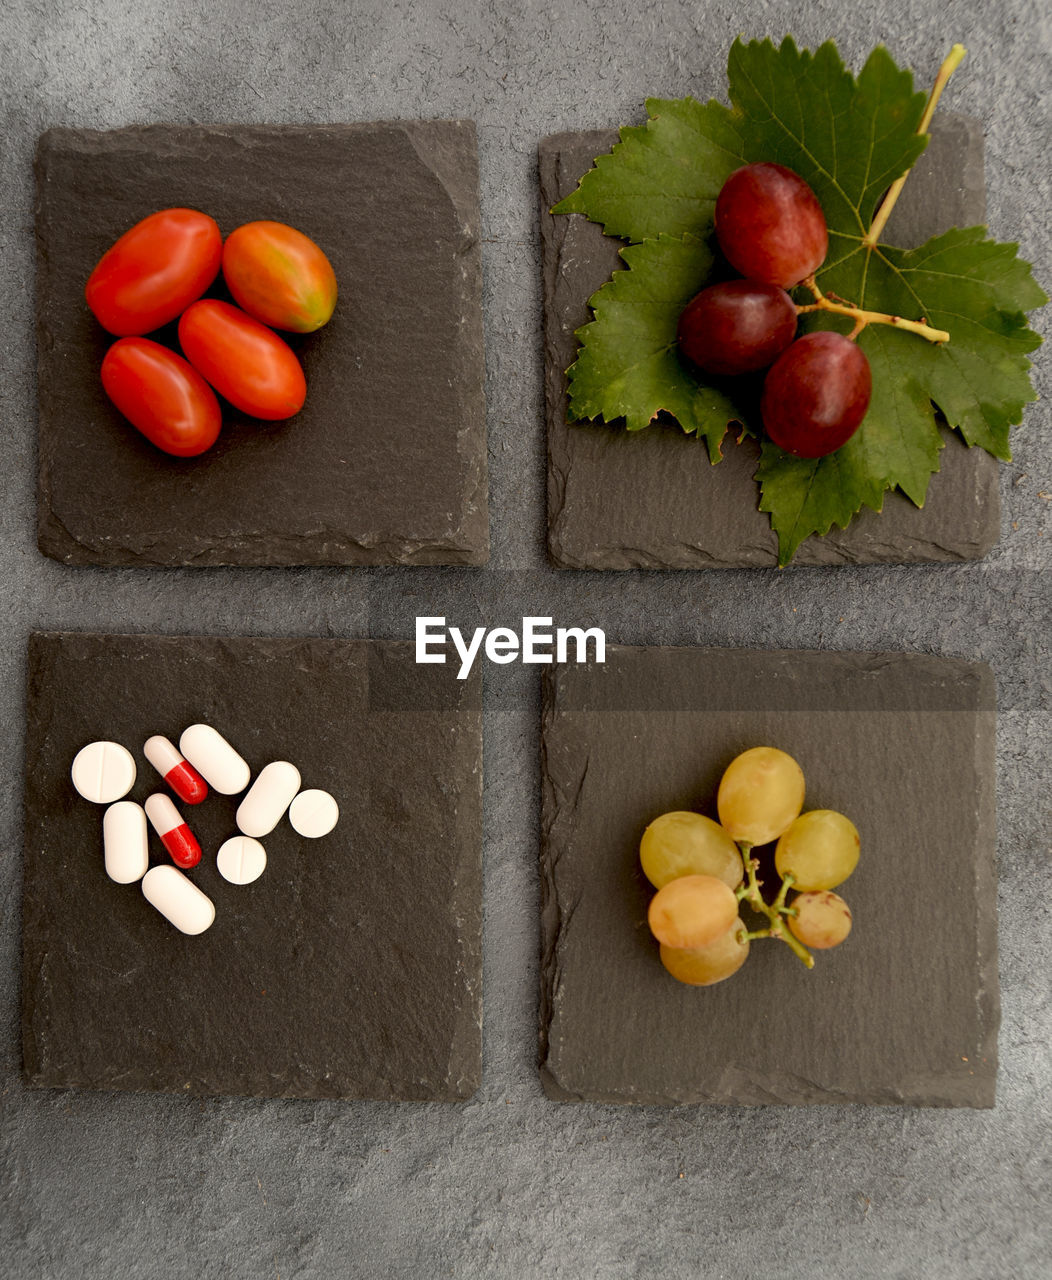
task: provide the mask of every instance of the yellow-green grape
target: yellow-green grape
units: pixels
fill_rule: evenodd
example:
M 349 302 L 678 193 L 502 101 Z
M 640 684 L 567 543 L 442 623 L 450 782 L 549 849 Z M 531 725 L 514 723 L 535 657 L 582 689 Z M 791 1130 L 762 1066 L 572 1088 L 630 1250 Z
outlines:
M 750 944 L 741 920 L 736 920 L 732 926 L 706 947 L 690 949 L 676 949 L 662 944 L 660 948 L 661 962 L 669 973 L 680 982 L 697 986 L 711 985 L 731 976 L 743 965 L 749 953 Z
M 741 883 L 744 874 L 741 856 L 733 839 L 719 824 L 701 814 L 685 811 L 675 811 L 659 816 L 647 828 L 640 843 L 640 858 L 643 871 L 651 883 L 659 889 L 672 880 L 687 875 L 712 875 L 734 889 Z
M 791 931 L 804 945 L 813 949 L 828 949 L 839 945 L 849 935 L 852 925 L 852 915 L 847 903 L 835 893 L 828 891 L 803 893 L 796 896 L 791 904 L 797 915 L 788 917 L 788 924 Z
M 860 848 L 859 833 L 850 820 L 840 813 L 829 810 L 814 810 L 800 815 L 779 839 L 775 853 L 776 868 L 782 877 L 793 874 L 793 889 L 805 891 L 820 891 L 834 888 L 851 875 L 858 861 Z
M 659 942 L 674 948 L 695 948 L 707 946 L 732 926 L 738 917 L 738 902 L 734 891 L 721 880 L 707 875 L 692 875 L 674 879 L 658 890 L 651 902 L 647 917 L 650 929 Z
M 771 747 L 756 747 L 737 756 L 724 772 L 719 785 L 717 803 L 721 825 L 737 841 L 757 846 L 766 844 L 780 836 L 799 814 L 803 806 L 805 785 L 803 773 L 797 762 L 785 752 Z

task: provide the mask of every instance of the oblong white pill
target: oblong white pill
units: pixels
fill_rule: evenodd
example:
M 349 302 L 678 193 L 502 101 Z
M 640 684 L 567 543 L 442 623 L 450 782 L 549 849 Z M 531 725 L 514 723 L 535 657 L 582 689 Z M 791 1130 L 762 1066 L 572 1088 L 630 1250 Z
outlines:
M 103 817 L 104 863 L 107 875 L 117 884 L 130 884 L 142 879 L 149 867 L 147 820 L 143 807 L 132 801 L 122 800 L 108 806 Z
M 220 847 L 217 856 L 217 866 L 220 873 L 230 883 L 241 885 L 252 883 L 260 877 L 266 866 L 267 858 L 264 846 L 257 840 L 248 836 L 243 835 L 230 838 Z
M 294 765 L 284 760 L 268 763 L 259 773 L 237 810 L 236 821 L 238 827 L 246 836 L 257 837 L 266 835 L 273 831 L 299 791 L 301 783 L 300 773 Z
M 229 743 L 211 726 L 204 724 L 195 724 L 186 729 L 180 737 L 179 749 L 182 754 L 214 790 L 222 794 L 232 795 L 244 790 L 248 785 L 252 774 L 247 763 Z
M 74 787 L 82 797 L 95 803 L 109 804 L 119 800 L 131 790 L 136 778 L 136 765 L 131 753 L 120 744 L 109 741 L 97 741 L 87 745 L 78 752 L 72 764 L 71 774 Z
M 339 819 L 339 809 L 336 801 L 331 794 L 319 789 L 309 789 L 299 793 L 292 802 L 289 811 L 289 819 L 292 826 L 300 835 L 310 838 L 319 838 L 332 831 Z
M 142 880 L 142 891 L 147 900 L 179 930 L 186 935 L 196 935 L 202 933 L 210 927 L 215 917 L 215 908 L 210 899 L 191 881 L 174 866 L 160 865 L 148 870 Z

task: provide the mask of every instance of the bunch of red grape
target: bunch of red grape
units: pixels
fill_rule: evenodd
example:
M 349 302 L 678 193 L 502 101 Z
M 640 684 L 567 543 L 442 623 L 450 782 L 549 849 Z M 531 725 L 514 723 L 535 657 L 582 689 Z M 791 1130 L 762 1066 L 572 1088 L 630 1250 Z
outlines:
M 719 823 L 695 812 L 680 811 L 663 814 L 648 825 L 639 847 L 642 871 L 658 891 L 649 905 L 648 924 L 659 944 L 662 964 L 678 981 L 697 986 L 711 985 L 733 975 L 747 959 L 752 938 L 771 937 L 785 941 L 809 967 L 813 962 L 806 948 L 827 949 L 840 944 L 851 930 L 852 916 L 847 903 L 831 890 L 852 875 L 859 857 L 859 832 L 847 817 L 830 809 L 802 812 L 806 782 L 799 764 L 789 754 L 772 747 L 755 747 L 735 757 L 722 776 L 717 796 Z M 778 896 L 769 904 L 761 895 L 752 849 L 777 840 L 774 865 L 782 881 Z M 770 927 L 750 932 L 738 913 L 742 901 L 767 919 Z
M 798 457 L 820 457 L 839 449 L 858 428 L 868 408 L 872 378 L 867 357 L 850 337 L 829 330 L 796 336 L 798 311 L 787 290 L 811 278 L 826 258 L 828 238 L 825 216 L 814 192 L 798 174 L 775 163 L 755 163 L 736 170 L 724 183 L 715 206 L 715 234 L 728 263 L 744 277 L 709 286 L 693 298 L 680 316 L 678 334 L 680 351 L 693 364 L 710 375 L 733 376 L 767 370 L 761 403 L 764 430 L 777 445 Z

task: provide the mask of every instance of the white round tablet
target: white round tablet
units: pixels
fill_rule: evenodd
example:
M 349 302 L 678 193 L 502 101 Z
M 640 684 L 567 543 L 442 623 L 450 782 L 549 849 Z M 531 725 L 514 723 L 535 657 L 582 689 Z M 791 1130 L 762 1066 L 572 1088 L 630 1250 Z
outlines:
M 336 801 L 329 793 L 318 789 L 309 789 L 299 793 L 292 802 L 288 812 L 289 820 L 296 833 L 309 838 L 319 838 L 331 832 L 336 825 L 339 818 L 339 809 Z
M 267 858 L 264 846 L 256 839 L 242 835 L 229 838 L 220 848 L 217 855 L 217 866 L 220 873 L 230 883 L 242 885 L 251 883 L 260 877 L 266 866 Z
M 136 765 L 131 753 L 120 744 L 109 741 L 98 741 L 89 744 L 78 752 L 72 764 L 71 774 L 74 787 L 83 798 L 98 804 L 110 804 L 122 798 L 131 790 L 136 778 Z

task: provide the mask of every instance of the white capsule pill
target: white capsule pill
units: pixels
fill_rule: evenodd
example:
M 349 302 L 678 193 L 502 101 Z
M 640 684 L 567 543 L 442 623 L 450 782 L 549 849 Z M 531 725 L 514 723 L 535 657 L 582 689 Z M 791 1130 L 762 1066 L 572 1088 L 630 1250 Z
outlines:
M 160 735 L 153 735 L 144 743 L 143 752 L 149 763 L 153 766 L 175 793 L 184 803 L 194 805 L 199 803 L 207 797 L 208 787 L 203 779 L 168 739 Z
M 143 878 L 149 866 L 147 822 L 144 809 L 135 802 L 123 800 L 108 806 L 103 819 L 104 854 L 105 870 L 111 879 L 120 884 L 131 884 Z
M 302 777 L 295 766 L 285 760 L 268 763 L 259 773 L 237 810 L 236 821 L 238 827 L 245 835 L 256 837 L 267 835 L 274 830 L 299 791 Z
M 195 935 L 202 933 L 210 927 L 215 917 L 215 910 L 212 902 L 200 889 L 174 866 L 160 865 L 148 870 L 142 880 L 142 891 L 147 900 L 179 930 L 184 934 Z
M 336 801 L 329 793 L 318 789 L 309 789 L 299 793 L 293 801 L 289 809 L 289 819 L 292 826 L 300 835 L 310 838 L 319 838 L 331 832 L 336 825 L 339 818 L 339 809 Z
M 88 744 L 78 752 L 73 762 L 71 773 L 73 785 L 82 797 L 95 803 L 109 804 L 120 799 L 130 791 L 136 779 L 136 768 L 134 759 L 129 751 L 118 743 L 107 741 L 99 741 Z
M 216 730 L 205 724 L 195 724 L 186 729 L 181 736 L 179 746 L 181 753 L 216 792 L 228 795 L 237 794 L 248 786 L 251 776 L 248 764 Z
M 239 885 L 249 884 L 258 879 L 266 867 L 267 859 L 264 847 L 258 840 L 243 835 L 233 837 L 224 842 L 217 853 L 217 867 L 223 877 L 231 883 Z

